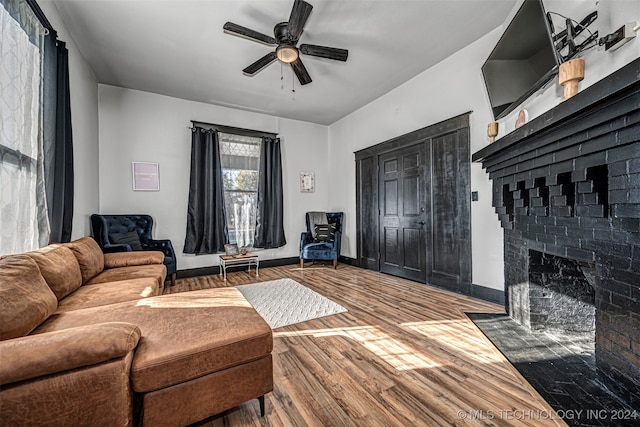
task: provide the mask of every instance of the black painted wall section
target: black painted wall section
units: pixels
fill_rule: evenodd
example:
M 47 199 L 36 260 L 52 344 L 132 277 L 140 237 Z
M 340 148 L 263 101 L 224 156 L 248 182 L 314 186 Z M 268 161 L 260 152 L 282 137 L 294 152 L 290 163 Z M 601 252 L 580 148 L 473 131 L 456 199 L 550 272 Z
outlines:
M 630 402 L 640 402 L 640 277 L 640 58 L 493 144 L 474 154 L 473 160 L 482 162 L 493 182 L 493 203 L 505 232 L 505 282 L 508 312 L 522 324 L 530 328 L 530 313 L 514 312 L 514 306 L 524 304 L 527 297 L 517 291 L 519 287 L 528 286 L 530 252 L 534 251 L 595 265 L 596 347 L 596 362 L 607 384 Z

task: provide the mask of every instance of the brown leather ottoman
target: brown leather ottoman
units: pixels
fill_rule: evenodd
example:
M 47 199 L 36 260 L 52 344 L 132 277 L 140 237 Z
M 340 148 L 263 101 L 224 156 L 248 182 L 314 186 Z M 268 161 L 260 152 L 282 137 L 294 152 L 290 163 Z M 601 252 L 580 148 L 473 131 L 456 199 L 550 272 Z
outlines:
M 77 326 L 113 321 L 133 323 L 141 329 L 142 337 L 136 349 L 131 371 L 131 385 L 134 392 L 141 396 L 141 420 L 142 425 L 184 425 L 201 420 L 251 399 L 261 397 L 273 389 L 273 378 L 271 352 L 273 347 L 272 332 L 268 325 L 236 288 L 219 288 L 153 297 L 132 301 L 54 314 L 32 333 L 39 333 Z

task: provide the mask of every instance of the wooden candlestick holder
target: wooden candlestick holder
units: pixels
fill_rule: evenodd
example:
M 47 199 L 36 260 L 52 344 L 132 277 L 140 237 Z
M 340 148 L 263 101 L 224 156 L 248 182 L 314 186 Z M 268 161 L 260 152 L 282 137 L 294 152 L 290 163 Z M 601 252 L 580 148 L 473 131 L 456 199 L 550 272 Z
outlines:
M 578 58 L 576 59 L 570 60 L 561 64 L 559 68 L 559 84 L 564 87 L 564 96 L 563 101 L 568 99 L 578 93 L 578 82 L 584 79 L 584 71 L 585 63 L 583 58 Z
M 490 139 L 491 143 L 495 142 L 495 138 L 498 134 L 499 126 L 497 122 L 492 122 L 488 124 L 487 133 Z

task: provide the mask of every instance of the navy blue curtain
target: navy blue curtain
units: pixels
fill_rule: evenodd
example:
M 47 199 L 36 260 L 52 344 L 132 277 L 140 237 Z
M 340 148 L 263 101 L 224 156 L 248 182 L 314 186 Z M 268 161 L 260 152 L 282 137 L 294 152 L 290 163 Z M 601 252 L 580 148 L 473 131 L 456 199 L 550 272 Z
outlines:
M 191 161 L 191 168 L 186 235 L 183 253 L 192 254 L 213 254 L 224 250 L 224 245 L 227 241 L 226 209 L 225 209 L 222 167 L 217 132 L 195 126 L 192 130 Z
M 280 144 L 280 139 L 264 137 L 262 141 L 258 189 L 257 215 L 255 237 L 253 246 L 257 248 L 277 248 L 286 244 L 283 222 L 283 199 L 282 168 Z
M 44 59 L 43 108 L 43 125 L 45 185 L 50 226 L 50 243 L 69 242 L 71 238 L 73 214 L 74 187 L 73 148 L 69 83 L 69 74 L 68 51 L 64 42 L 57 40 L 55 31 L 51 31 L 45 38 Z

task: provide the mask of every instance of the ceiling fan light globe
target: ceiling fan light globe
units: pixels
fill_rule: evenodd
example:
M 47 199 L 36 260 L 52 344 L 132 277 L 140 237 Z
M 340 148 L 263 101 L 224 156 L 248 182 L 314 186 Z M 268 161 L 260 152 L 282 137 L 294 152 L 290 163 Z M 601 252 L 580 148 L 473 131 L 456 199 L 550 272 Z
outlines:
M 297 60 L 299 55 L 298 49 L 293 46 L 287 45 L 280 45 L 276 50 L 276 55 L 279 60 L 284 63 L 290 64 Z

